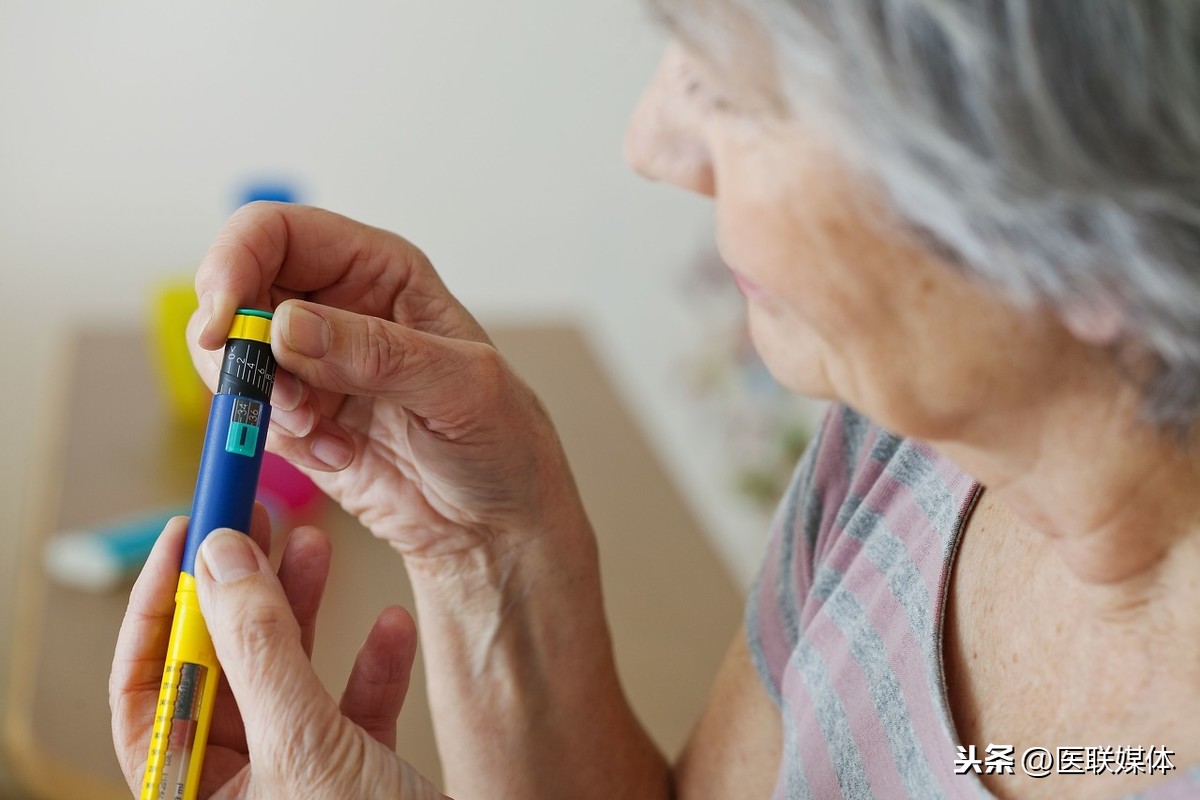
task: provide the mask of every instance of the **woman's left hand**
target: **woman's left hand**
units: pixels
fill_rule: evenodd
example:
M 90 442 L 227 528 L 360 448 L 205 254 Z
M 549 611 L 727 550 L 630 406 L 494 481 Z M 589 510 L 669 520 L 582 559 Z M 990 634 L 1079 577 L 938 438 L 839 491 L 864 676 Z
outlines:
M 395 724 L 408 687 L 416 645 L 415 625 L 405 610 L 391 606 L 380 614 L 356 659 L 339 705 L 325 690 L 310 663 L 316 616 L 329 568 L 330 546 L 325 534 L 314 528 L 298 528 L 288 539 L 277 576 L 263 552 L 269 542 L 269 527 L 262 507 L 256 507 L 251 539 L 235 531 L 214 531 L 200 549 L 196 564 L 197 593 L 223 670 L 212 719 L 199 793 L 201 798 L 334 798 L 384 796 L 406 800 L 432 800 L 442 796 L 395 752 Z M 185 517 L 168 523 L 134 588 L 118 639 L 109 686 L 113 737 L 120 766 L 134 795 L 140 795 L 174 609 L 174 594 L 186 531 Z

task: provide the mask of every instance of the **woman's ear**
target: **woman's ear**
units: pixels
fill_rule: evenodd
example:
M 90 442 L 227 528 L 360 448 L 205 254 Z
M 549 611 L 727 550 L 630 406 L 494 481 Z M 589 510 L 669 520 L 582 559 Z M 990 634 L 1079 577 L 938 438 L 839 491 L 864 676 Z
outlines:
M 1117 342 L 1125 331 L 1126 325 L 1126 315 L 1120 304 L 1108 297 L 1102 297 L 1072 302 L 1060 311 L 1060 316 L 1066 328 L 1077 338 L 1085 343 L 1102 347 L 1111 345 Z

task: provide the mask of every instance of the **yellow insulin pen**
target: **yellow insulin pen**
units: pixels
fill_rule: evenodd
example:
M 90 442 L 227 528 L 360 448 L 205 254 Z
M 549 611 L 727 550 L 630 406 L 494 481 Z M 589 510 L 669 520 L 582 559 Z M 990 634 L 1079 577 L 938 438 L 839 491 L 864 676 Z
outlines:
M 141 800 L 194 800 L 197 794 L 220 673 L 220 668 L 198 601 L 194 576 L 196 554 L 206 536 L 220 527 L 248 532 L 265 444 L 276 365 L 270 346 L 270 312 L 239 308 L 235 316 L 224 350 L 217 392 L 212 401 L 176 595 L 176 604 L 141 796 Z

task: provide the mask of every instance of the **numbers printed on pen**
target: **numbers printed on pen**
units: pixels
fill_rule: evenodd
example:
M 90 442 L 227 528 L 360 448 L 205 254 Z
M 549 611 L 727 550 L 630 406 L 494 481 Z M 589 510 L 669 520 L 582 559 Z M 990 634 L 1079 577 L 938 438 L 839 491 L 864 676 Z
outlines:
M 271 392 L 275 376 L 275 364 L 269 349 L 257 342 L 243 341 L 231 341 L 227 349 L 227 365 L 225 372 L 238 380 L 251 385 L 268 397 Z

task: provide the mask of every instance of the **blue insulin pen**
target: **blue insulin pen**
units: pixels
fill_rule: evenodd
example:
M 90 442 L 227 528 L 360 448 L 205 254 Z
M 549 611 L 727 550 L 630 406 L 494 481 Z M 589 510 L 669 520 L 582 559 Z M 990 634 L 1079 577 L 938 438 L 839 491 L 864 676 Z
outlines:
M 277 367 L 270 348 L 270 312 L 240 308 L 235 315 L 224 350 L 217 392 L 212 401 L 176 596 L 176 604 L 141 796 L 141 800 L 195 800 L 221 670 L 199 606 L 194 575 L 196 554 L 203 540 L 215 529 L 226 528 L 248 532 L 270 418 L 270 396 Z

